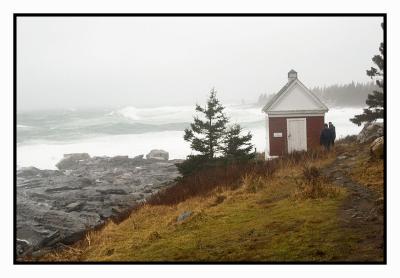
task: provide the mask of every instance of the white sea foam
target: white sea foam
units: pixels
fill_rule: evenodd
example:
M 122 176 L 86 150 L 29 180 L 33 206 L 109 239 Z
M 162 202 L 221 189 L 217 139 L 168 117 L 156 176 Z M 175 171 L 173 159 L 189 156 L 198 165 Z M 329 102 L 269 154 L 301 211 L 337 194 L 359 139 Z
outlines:
M 168 106 L 152 108 L 139 108 L 128 106 L 112 112 L 107 115 L 120 115 L 136 122 L 158 124 L 171 123 L 184 122 L 188 122 L 192 121 L 193 117 L 196 113 L 193 106 Z M 242 123 L 262 120 L 263 116 L 260 108 L 232 105 L 227 105 L 225 111 L 227 116 L 234 122 Z
M 43 169 L 55 169 L 55 164 L 63 158 L 63 154 L 70 153 L 85 152 L 92 156 L 104 156 L 127 155 L 131 157 L 141 154 L 146 154 L 152 149 L 164 149 L 170 152 L 170 159 L 183 158 L 190 153 L 189 145 L 183 139 L 183 131 L 164 131 L 162 132 L 156 132 L 140 134 L 118 135 L 103 136 L 94 138 L 81 140 L 78 142 L 63 143 L 49 142 L 44 142 L 33 144 L 19 144 L 17 150 L 17 157 L 18 165 L 23 167 L 30 166 L 34 166 Z
M 331 122 L 335 125 L 336 131 L 336 135 L 337 139 L 350 135 L 358 134 L 361 130 L 363 126 L 358 126 L 351 122 L 350 123 L 350 118 L 353 118 L 357 114 L 361 114 L 364 110 L 361 108 L 334 108 L 329 110 L 325 117 L 326 123 Z
M 167 123 L 186 122 L 191 120 L 194 113 L 194 109 L 193 106 L 178 106 L 176 107 L 170 106 L 151 108 L 137 108 L 132 106 L 128 106 L 120 109 L 116 111 L 113 114 L 121 115 L 133 121 L 137 121 L 143 123 L 149 123 L 158 124 Z
M 19 124 L 17 124 L 17 128 L 20 129 L 29 129 L 33 128 L 33 127 L 25 125 Z

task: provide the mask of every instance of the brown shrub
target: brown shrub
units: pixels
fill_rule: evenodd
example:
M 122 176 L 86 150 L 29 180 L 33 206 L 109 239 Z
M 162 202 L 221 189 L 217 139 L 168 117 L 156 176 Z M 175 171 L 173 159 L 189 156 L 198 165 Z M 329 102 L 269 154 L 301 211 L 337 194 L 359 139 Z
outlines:
M 357 135 L 348 135 L 345 137 L 340 139 L 335 142 L 337 144 L 343 144 L 356 143 L 357 141 Z
M 245 174 L 244 178 L 243 176 L 242 179 L 242 184 L 246 191 L 253 193 L 255 193 L 257 192 L 264 187 L 266 180 L 262 177 L 252 173 L 250 174 Z
M 307 183 L 308 182 L 312 183 L 314 182 L 321 177 L 320 169 L 314 166 L 308 166 L 310 167 L 304 166 L 302 171 L 303 177 Z
M 156 231 L 151 232 L 148 236 L 148 240 L 153 241 L 160 239 L 161 239 L 161 235 Z
M 147 203 L 151 205 L 171 205 L 179 203 L 191 197 L 200 196 L 206 196 L 219 187 L 226 189 L 237 189 L 242 184 L 242 178 L 246 175 L 250 175 L 265 178 L 271 177 L 278 167 L 278 161 L 274 160 L 269 161 L 253 161 L 234 163 L 227 165 L 221 165 L 201 170 L 193 174 L 181 178 L 172 186 L 161 191 L 150 198 Z
M 313 148 L 315 149 L 311 149 L 308 151 L 296 151 L 289 154 L 287 154 L 278 158 L 280 162 L 280 167 L 284 168 L 288 168 L 301 164 L 307 164 L 308 162 L 315 161 L 315 160 L 329 158 L 327 157 L 331 154 L 330 153 L 320 148 Z
M 322 175 L 320 169 L 314 166 L 307 166 L 307 165 L 303 167 L 302 173 L 302 177 L 298 184 L 297 188 L 293 196 L 296 199 L 313 199 L 329 197 L 334 197 L 338 195 L 340 191 L 337 187 L 333 186 L 328 178 Z
M 222 195 L 218 195 L 215 200 L 215 203 L 213 204 L 217 205 L 222 203 L 226 198 L 226 196 Z

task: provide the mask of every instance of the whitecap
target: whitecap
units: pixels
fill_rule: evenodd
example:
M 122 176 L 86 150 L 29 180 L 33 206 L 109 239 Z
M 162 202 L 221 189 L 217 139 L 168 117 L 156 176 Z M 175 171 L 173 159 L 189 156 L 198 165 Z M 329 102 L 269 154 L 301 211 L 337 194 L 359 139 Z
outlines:
M 24 129 L 30 129 L 34 127 L 31 126 L 24 125 L 20 124 L 17 124 L 17 128 Z

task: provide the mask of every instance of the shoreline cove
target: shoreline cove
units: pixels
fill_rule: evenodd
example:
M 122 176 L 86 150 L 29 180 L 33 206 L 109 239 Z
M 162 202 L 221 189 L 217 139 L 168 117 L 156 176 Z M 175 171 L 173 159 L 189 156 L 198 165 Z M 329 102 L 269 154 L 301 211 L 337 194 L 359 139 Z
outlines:
M 17 141 L 17 168 L 32 166 L 41 169 L 56 169 L 55 164 L 67 153 L 80 153 L 85 152 L 92 156 L 108 156 L 127 155 L 131 157 L 147 153 L 152 149 L 158 148 L 168 150 L 172 159 L 185 159 L 191 152 L 189 144 L 183 140 L 185 123 L 192 122 L 193 107 L 181 106 L 183 107 L 162 107 L 151 109 L 139 109 L 127 107 L 114 111 L 91 112 L 75 110 L 66 112 L 62 111 L 50 113 L 24 113 L 22 117 L 18 116 Z M 227 109 L 227 114 L 233 123 L 239 123 L 243 128 L 244 132 L 250 131 L 253 136 L 252 142 L 259 153 L 264 152 L 267 148 L 265 117 L 259 108 L 234 106 L 230 105 Z M 360 108 L 333 108 L 328 111 L 325 118 L 326 122 L 332 121 L 336 125 L 337 138 L 358 134 L 362 128 L 351 123 L 348 119 L 363 110 Z

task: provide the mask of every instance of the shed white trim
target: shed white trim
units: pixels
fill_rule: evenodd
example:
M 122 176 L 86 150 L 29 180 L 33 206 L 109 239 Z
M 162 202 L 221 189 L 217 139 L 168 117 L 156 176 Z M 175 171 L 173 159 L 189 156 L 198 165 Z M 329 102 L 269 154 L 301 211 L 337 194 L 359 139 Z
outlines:
M 317 117 L 324 116 L 325 111 L 319 111 L 314 113 L 314 111 L 306 111 L 308 112 L 299 111 L 291 112 L 293 113 L 286 111 L 281 111 L 283 112 L 272 113 L 268 113 L 268 116 L 272 118 L 281 117 Z
M 288 82 L 271 100 L 271 101 L 266 104 L 263 109 L 264 112 L 270 115 L 283 114 L 298 113 L 306 113 L 310 114 L 317 113 L 324 113 L 328 111 L 328 107 L 325 106 L 314 93 L 313 93 L 301 82 L 297 79 L 293 79 Z M 293 99 L 285 99 L 290 96 Z M 305 111 L 304 108 L 308 108 Z

